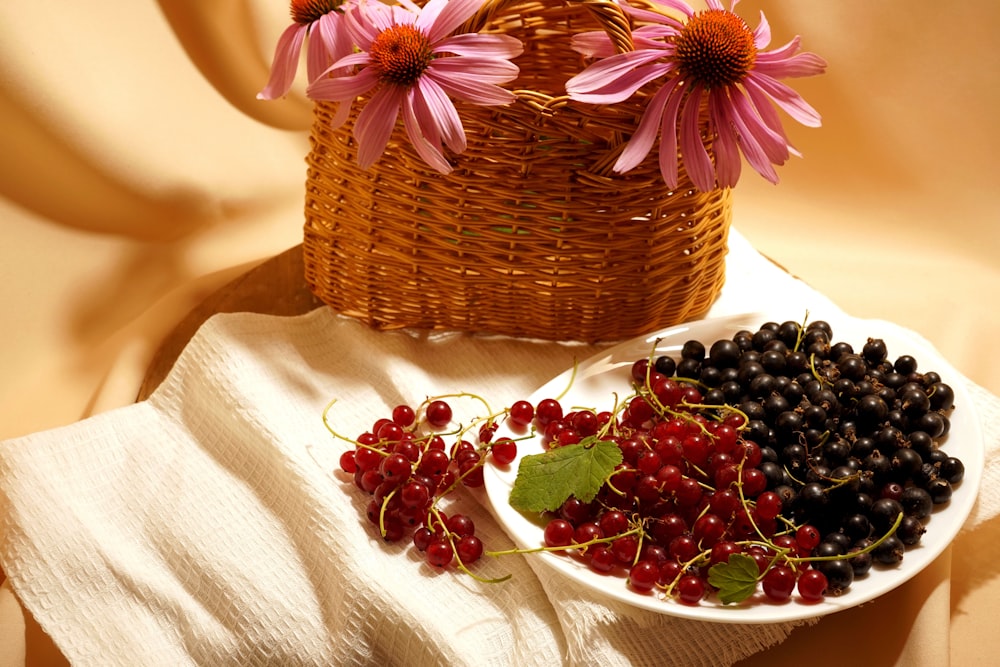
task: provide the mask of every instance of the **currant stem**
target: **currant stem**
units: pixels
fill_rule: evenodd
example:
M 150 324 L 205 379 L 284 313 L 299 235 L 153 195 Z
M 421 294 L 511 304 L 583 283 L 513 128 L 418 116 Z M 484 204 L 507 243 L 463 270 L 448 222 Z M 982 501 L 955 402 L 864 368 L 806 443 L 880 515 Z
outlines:
M 883 543 L 894 534 L 902 522 L 905 514 L 899 513 L 893 525 L 879 539 L 862 549 L 845 554 L 830 556 L 816 556 L 788 557 L 786 560 L 794 563 L 848 559 L 863 554 L 871 552 Z
M 526 549 L 517 548 L 499 551 L 486 551 L 485 554 L 492 557 L 498 557 L 507 555 L 565 551 L 577 549 L 584 550 L 589 547 L 599 544 L 609 544 L 620 538 L 633 535 L 643 536 L 644 532 L 642 526 L 637 526 L 629 530 L 609 537 L 597 538 L 580 543 L 574 543 L 563 546 L 543 546 Z

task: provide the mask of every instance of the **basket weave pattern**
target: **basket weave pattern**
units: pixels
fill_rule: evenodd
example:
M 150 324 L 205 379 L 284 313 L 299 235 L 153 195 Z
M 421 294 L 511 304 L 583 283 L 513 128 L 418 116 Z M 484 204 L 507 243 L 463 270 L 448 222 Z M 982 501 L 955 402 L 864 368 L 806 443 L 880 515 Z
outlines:
M 384 155 L 367 171 L 357 167 L 351 121 L 336 131 L 328 126 L 336 105 L 317 101 L 308 162 L 304 248 L 307 283 L 316 295 L 335 310 L 380 329 L 408 327 L 491 333 L 559 340 L 620 340 L 702 315 L 717 296 L 723 282 L 731 205 L 729 189 L 698 193 L 681 173 L 682 186 L 671 192 L 663 183 L 654 151 L 643 164 L 622 176 L 610 169 L 639 120 L 645 100 L 641 93 L 624 103 L 602 107 L 571 102 L 563 96 L 565 81 L 583 68 L 582 59 L 570 47 L 571 34 L 603 28 L 621 50 L 629 47 L 630 32 L 616 5 L 605 0 L 566 4 L 556 0 L 494 1 L 468 28 L 511 33 L 524 43 L 525 53 L 515 60 L 522 70 L 515 84 L 518 101 L 504 108 L 457 105 L 468 136 L 468 150 L 454 159 L 455 170 L 446 177 L 426 167 L 398 126 Z

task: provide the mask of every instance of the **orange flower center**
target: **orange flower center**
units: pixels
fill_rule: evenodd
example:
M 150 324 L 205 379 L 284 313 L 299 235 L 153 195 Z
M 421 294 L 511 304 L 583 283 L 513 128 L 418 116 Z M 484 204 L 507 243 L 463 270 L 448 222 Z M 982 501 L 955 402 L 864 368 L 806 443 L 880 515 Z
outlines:
M 341 0 L 291 0 L 291 16 L 294 22 L 301 24 L 308 25 L 319 19 L 324 15 L 338 8 L 341 4 Z
M 407 87 L 415 84 L 434 57 L 429 39 L 416 28 L 408 24 L 392 26 L 378 34 L 372 42 L 369 52 L 372 64 L 376 69 L 382 82 Z
M 726 86 L 741 81 L 754 64 L 757 52 L 753 33 L 744 20 L 732 12 L 721 10 L 704 10 L 692 16 L 675 40 L 677 58 L 682 76 L 707 87 Z

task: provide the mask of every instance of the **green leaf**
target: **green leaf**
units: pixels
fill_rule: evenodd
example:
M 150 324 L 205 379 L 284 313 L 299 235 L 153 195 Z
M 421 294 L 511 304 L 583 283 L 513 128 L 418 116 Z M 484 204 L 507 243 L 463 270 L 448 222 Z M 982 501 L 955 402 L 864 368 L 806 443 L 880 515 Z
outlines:
M 718 596 L 723 604 L 738 603 L 743 601 L 753 595 L 757 588 L 759 570 L 755 560 L 751 557 L 745 554 L 736 553 L 729 556 L 728 562 L 715 564 L 709 570 L 709 584 L 718 589 Z
M 575 444 L 556 448 L 540 454 L 526 456 L 522 458 L 509 500 L 512 507 L 523 512 L 556 511 L 568 497 L 574 496 L 584 502 L 591 502 L 608 477 L 622 461 L 622 454 L 617 444 L 591 436 Z

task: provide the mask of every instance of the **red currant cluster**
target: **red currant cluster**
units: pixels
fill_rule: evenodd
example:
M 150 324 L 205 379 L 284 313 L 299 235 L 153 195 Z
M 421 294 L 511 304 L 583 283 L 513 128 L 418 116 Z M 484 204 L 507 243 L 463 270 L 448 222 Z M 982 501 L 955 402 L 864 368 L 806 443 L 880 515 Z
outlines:
M 372 496 L 367 508 L 367 517 L 387 542 L 395 542 L 410 536 L 415 547 L 425 554 L 426 562 L 442 569 L 454 563 L 462 570 L 483 555 L 483 544 L 475 534 L 475 524 L 469 516 L 459 513 L 446 514 L 441 508 L 440 501 L 461 487 L 475 488 L 483 485 L 483 467 L 489 459 L 499 465 L 509 465 L 517 456 L 517 444 L 510 438 L 492 439 L 498 425 L 495 417 L 484 418 L 471 427 L 448 432 L 453 416 L 452 406 L 444 396 L 427 401 L 416 410 L 407 404 L 394 407 L 390 418 L 381 418 L 354 440 L 355 447 L 341 454 L 339 464 L 342 471 L 351 475 L 355 486 Z M 530 421 L 533 415 L 524 413 L 524 406 L 533 411 L 532 405 L 526 403 L 512 407 L 508 419 Z

